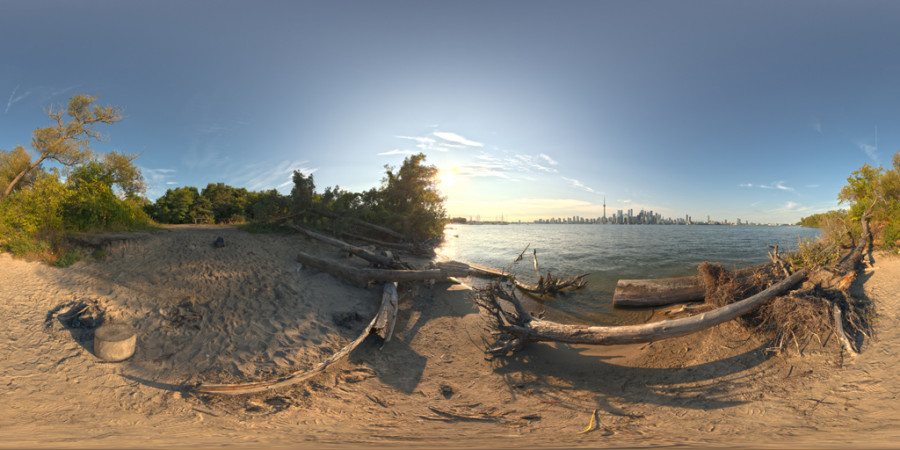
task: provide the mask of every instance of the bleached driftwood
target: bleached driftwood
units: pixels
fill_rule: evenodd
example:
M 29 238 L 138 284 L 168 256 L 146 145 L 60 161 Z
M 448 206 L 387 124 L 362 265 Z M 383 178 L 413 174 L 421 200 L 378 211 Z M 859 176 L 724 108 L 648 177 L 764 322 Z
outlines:
M 706 293 L 706 286 L 703 277 L 694 274 L 694 276 L 653 279 L 622 279 L 617 282 L 613 297 L 613 305 L 618 306 L 636 307 L 657 306 L 662 306 L 671 304 L 704 301 Z M 739 279 L 750 277 L 759 267 L 749 267 L 733 271 L 733 275 Z
M 748 298 L 711 311 L 684 318 L 637 325 L 605 327 L 562 324 L 532 317 L 524 308 L 514 292 L 504 290 L 496 283 L 476 297 L 476 302 L 490 312 L 497 320 L 497 327 L 512 337 L 509 341 L 497 348 L 488 351 L 493 354 L 505 354 L 512 350 L 520 348 L 528 342 L 550 341 L 576 344 L 613 345 L 655 341 L 694 333 L 736 318 L 749 312 L 791 288 L 806 277 L 806 270 L 801 270 L 761 292 Z M 511 302 L 515 312 L 502 308 L 501 301 Z

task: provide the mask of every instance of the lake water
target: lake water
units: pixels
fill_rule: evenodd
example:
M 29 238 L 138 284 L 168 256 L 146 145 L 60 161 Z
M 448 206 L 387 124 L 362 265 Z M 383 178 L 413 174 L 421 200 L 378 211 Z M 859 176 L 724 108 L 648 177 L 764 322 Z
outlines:
M 695 275 L 698 264 L 705 261 L 723 263 L 726 268 L 744 267 L 769 261 L 767 245 L 779 245 L 779 251 L 797 248 L 799 239 L 818 237 L 819 229 L 794 226 L 730 226 L 702 225 L 672 226 L 648 225 L 558 225 L 544 224 L 462 225 L 452 224 L 445 231 L 445 241 L 437 253 L 450 259 L 476 263 L 500 269 L 510 268 L 520 281 L 531 284 L 536 282 L 531 255 L 532 249 L 536 249 L 542 275 L 549 270 L 556 276 L 566 277 L 589 271 L 587 288 L 537 301 L 529 306 L 545 311 L 547 318 L 593 324 L 628 324 L 645 322 L 653 312 L 647 309 L 614 308 L 611 302 L 616 283 L 620 279 L 662 278 Z M 530 244 L 524 259 L 512 266 L 514 259 Z

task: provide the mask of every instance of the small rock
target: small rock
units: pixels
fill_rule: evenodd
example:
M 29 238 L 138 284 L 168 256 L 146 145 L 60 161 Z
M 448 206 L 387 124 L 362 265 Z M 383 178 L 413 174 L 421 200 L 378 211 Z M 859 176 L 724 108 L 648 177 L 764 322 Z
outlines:
M 225 242 L 223 238 L 220 236 L 221 237 L 217 237 L 213 244 L 215 248 L 221 248 L 225 246 Z

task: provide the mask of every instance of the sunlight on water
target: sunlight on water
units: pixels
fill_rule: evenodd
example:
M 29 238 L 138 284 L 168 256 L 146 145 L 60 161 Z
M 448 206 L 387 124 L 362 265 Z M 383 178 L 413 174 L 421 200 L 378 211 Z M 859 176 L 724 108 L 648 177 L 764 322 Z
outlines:
M 511 224 L 507 225 L 449 225 L 445 231 L 445 242 L 437 253 L 449 259 L 477 263 L 501 269 L 509 268 L 523 282 L 532 283 L 536 281 L 531 255 L 532 250 L 536 249 L 541 273 L 551 271 L 554 275 L 566 277 L 589 271 L 587 288 L 533 304 L 534 310 L 546 310 L 547 317 L 600 324 L 629 324 L 645 322 L 653 312 L 646 309 L 614 308 L 611 303 L 616 283 L 619 279 L 659 278 L 695 275 L 697 265 L 704 261 L 719 262 L 730 268 L 759 264 L 768 261 L 766 244 L 777 245 L 786 250 L 796 248 L 799 239 L 814 238 L 819 234 L 817 229 L 792 226 L 648 226 Z M 523 260 L 511 266 L 516 257 L 530 244 Z

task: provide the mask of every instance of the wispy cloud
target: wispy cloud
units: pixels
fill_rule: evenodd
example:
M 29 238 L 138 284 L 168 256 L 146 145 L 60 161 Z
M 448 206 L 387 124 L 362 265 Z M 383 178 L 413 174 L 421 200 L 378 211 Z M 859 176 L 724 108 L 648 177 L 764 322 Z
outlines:
M 448 146 L 438 142 L 433 138 L 425 136 L 421 137 L 413 136 L 395 136 L 396 138 L 415 141 L 417 144 L 414 146 L 424 152 L 431 151 L 436 151 L 445 152 L 449 151 Z
M 175 176 L 177 170 L 162 168 L 155 169 L 138 166 L 147 184 L 147 190 L 146 194 L 148 198 L 153 199 L 162 195 L 165 191 L 167 186 L 174 185 L 178 183 L 170 179 Z
M 817 133 L 822 134 L 822 126 L 821 121 L 816 118 L 813 118 L 811 125 L 812 127 Z
M 768 184 L 761 184 L 743 183 L 738 185 L 739 187 L 748 188 L 774 189 L 779 190 L 790 192 L 796 192 L 796 190 L 789 186 L 785 185 L 783 181 L 779 181 Z
M 20 87 L 21 86 L 17 85 L 12 92 L 9 97 L 5 111 L 5 113 L 8 113 L 12 105 L 22 100 L 30 95 L 32 91 L 27 91 L 17 96 L 17 92 Z
M 294 171 L 298 170 L 307 175 L 314 173 L 319 169 L 307 167 L 308 161 L 296 161 L 284 160 L 276 163 L 270 161 L 266 161 L 242 167 L 230 176 L 226 176 L 229 185 L 246 187 L 249 190 L 254 191 L 285 188 L 293 183 L 292 176 Z
M 406 155 L 415 154 L 416 152 L 408 150 L 393 149 L 393 150 L 388 151 L 375 154 L 378 156 L 401 155 Z
M 864 143 L 859 143 L 858 145 L 861 150 L 866 153 L 867 156 L 875 162 L 878 163 L 878 151 L 877 146 L 872 145 Z
M 539 157 L 551 165 L 558 165 L 558 162 L 554 160 L 549 156 L 543 153 L 539 153 Z
M 526 170 L 536 170 L 548 173 L 557 173 L 558 169 L 544 166 L 538 162 L 545 159 L 540 156 L 536 157 L 524 154 L 515 154 L 513 159 L 508 160 L 514 165 L 520 165 Z
M 462 136 L 456 133 L 450 132 L 435 131 L 432 134 L 445 141 L 465 146 L 474 147 L 482 147 L 485 145 L 479 142 L 473 141 Z
M 766 189 L 776 189 L 791 192 L 796 192 L 794 188 L 785 185 L 783 181 L 779 181 L 773 183 L 769 185 L 760 185 L 759 187 Z
M 576 179 L 566 177 L 562 177 L 565 181 L 569 182 L 572 186 L 583 190 L 592 193 L 597 193 L 594 189 L 589 187 L 585 185 L 580 181 Z

